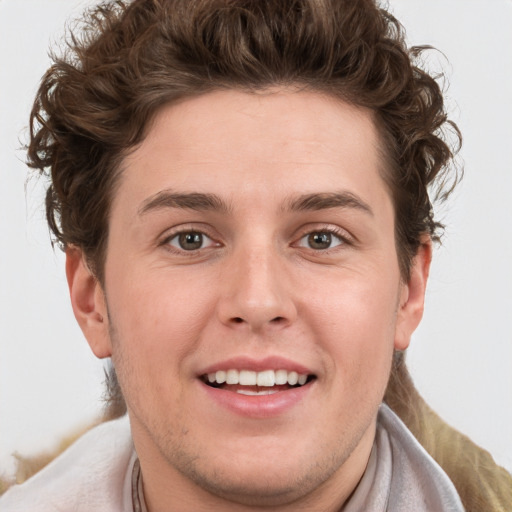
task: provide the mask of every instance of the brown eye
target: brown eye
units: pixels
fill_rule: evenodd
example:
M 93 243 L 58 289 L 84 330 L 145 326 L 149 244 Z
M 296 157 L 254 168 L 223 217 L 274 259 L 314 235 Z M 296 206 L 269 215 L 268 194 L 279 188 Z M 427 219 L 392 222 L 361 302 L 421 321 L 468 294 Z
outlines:
M 311 248 L 316 249 L 326 249 L 330 247 L 331 243 L 331 238 L 332 238 L 330 233 L 313 233 L 308 236 L 308 243 Z
M 310 233 L 302 237 L 299 244 L 301 247 L 305 247 L 316 250 L 326 250 L 342 244 L 344 241 L 340 237 L 335 234 L 328 231 L 319 231 Z
M 206 246 L 212 244 L 212 240 L 207 236 L 202 233 L 190 231 L 191 232 L 183 232 L 176 235 L 169 239 L 168 244 L 175 248 L 186 251 L 192 251 L 204 248 Z
M 198 249 L 202 246 L 203 240 L 202 234 L 198 233 L 181 233 L 178 238 L 180 247 L 185 250 L 194 250 Z

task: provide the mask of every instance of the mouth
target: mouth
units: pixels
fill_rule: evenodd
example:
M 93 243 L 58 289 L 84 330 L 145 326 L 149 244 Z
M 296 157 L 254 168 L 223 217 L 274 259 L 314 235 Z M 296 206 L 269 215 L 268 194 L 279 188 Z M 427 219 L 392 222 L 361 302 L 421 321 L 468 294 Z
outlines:
M 241 369 L 228 369 L 205 374 L 201 376 L 201 380 L 209 387 L 221 389 L 248 396 L 258 396 L 269 395 L 302 387 L 316 379 L 316 375 L 310 374 L 300 373 L 283 369 L 276 370 L 272 369 L 260 371 L 256 371 Z

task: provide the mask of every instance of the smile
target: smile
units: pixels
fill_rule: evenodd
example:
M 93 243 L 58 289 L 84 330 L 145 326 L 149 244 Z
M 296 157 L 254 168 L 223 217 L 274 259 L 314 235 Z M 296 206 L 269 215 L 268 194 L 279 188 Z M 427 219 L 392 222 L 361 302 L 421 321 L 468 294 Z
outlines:
M 290 371 L 283 369 L 275 370 L 271 369 L 260 371 L 229 369 L 209 373 L 202 376 L 203 381 L 210 386 L 245 395 L 253 396 L 268 395 L 303 386 L 313 379 L 314 375 L 300 374 L 295 371 Z

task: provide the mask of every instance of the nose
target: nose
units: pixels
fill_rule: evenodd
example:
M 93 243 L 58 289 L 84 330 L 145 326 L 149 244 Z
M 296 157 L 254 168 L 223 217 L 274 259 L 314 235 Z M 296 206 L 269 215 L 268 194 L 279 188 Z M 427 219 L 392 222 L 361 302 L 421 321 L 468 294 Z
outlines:
M 222 277 L 222 292 L 218 304 L 218 313 L 220 321 L 224 324 L 239 329 L 247 329 L 254 332 L 275 328 L 284 327 L 292 324 L 297 317 L 296 305 L 293 299 L 293 290 L 287 272 L 283 267 L 282 256 L 276 255 L 271 248 L 261 247 L 242 251 L 233 257 Z

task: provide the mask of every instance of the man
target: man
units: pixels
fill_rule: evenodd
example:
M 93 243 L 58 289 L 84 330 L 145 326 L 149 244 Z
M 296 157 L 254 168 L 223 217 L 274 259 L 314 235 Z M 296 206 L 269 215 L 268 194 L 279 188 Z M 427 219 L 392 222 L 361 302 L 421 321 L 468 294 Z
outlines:
M 462 510 L 460 499 L 449 477 L 430 457 L 390 409 L 381 404 L 391 371 L 392 377 L 386 401 L 404 413 L 422 411 L 420 398 L 402 398 L 399 388 L 407 383 L 401 355 L 420 319 L 436 227 L 426 187 L 441 175 L 452 153 L 437 133 L 446 120 L 437 84 L 411 62 L 395 22 L 371 2 L 296 3 L 278 2 L 136 2 L 126 6 L 102 6 L 92 15 L 90 39 L 76 43 L 75 55 L 56 63 L 43 80 L 33 112 L 33 136 L 29 152 L 30 164 L 53 174 L 47 201 L 49 224 L 66 251 L 66 268 L 74 313 L 95 355 L 111 358 L 128 411 L 129 429 L 125 418 L 95 429 L 48 469 L 6 496 L 6 503 L 32 509 L 107 510 L 253 510 Z

